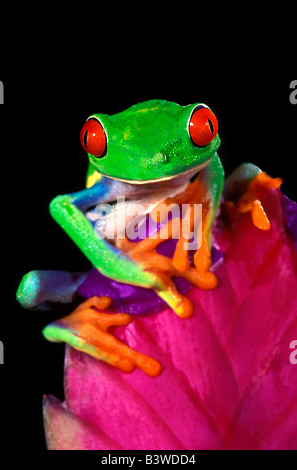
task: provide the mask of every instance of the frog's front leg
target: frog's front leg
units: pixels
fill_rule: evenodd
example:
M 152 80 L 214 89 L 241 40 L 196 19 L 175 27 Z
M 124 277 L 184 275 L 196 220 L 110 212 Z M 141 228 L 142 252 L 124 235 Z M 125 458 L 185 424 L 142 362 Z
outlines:
M 104 199 L 105 183 L 97 183 L 92 187 L 76 193 L 56 197 L 50 204 L 50 211 L 53 217 L 60 225 L 77 245 L 98 271 L 105 276 L 122 283 L 137 285 L 146 288 L 153 288 L 159 296 L 180 316 L 189 316 L 192 312 L 192 308 L 188 299 L 178 295 L 171 285 L 169 287 L 162 277 L 154 272 L 146 270 L 143 266 L 131 260 L 129 256 L 113 246 L 105 240 L 100 238 L 95 234 L 94 229 L 91 223 L 87 218 L 84 212 L 100 203 Z
M 158 287 L 158 281 L 155 276 L 142 270 L 141 267 L 134 263 L 125 255 L 105 240 L 96 236 L 92 223 L 88 219 L 84 212 L 100 203 L 103 199 L 105 188 L 104 184 L 99 183 L 89 188 L 76 193 L 57 196 L 50 204 L 50 212 L 52 216 L 59 224 L 94 266 L 99 271 L 105 276 L 120 282 L 128 283 L 146 287 Z
M 212 226 L 218 210 L 222 193 L 224 182 L 224 169 L 216 152 L 210 162 L 201 173 L 201 182 L 205 188 L 205 195 L 203 203 L 204 203 L 205 207 L 203 211 L 202 232 L 202 243 L 200 248 L 199 248 L 194 256 L 194 263 L 197 270 L 202 273 L 207 273 L 211 266 L 211 250 L 212 230 Z
M 33 310 L 48 310 L 52 308 L 52 304 L 62 303 L 60 304 L 72 303 L 75 299 L 76 293 L 78 288 L 85 278 L 88 273 L 83 273 L 47 270 L 35 270 L 24 275 L 17 290 L 16 297 L 19 303 L 25 308 Z

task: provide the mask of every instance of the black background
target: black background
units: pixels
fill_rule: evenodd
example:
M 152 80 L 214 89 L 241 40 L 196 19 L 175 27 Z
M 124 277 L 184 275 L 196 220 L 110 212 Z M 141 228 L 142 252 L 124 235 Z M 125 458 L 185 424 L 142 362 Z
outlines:
M 4 82 L 5 104 L 0 106 L 1 130 L 2 194 L 1 198 L 2 266 L 1 319 L 0 337 L 5 347 L 5 364 L 0 366 L 1 380 L 1 427 L 3 448 L 12 446 L 21 450 L 38 452 L 45 450 L 42 417 L 42 394 L 52 394 L 63 401 L 63 370 L 64 346 L 47 342 L 41 335 L 42 328 L 59 315 L 55 312 L 33 312 L 22 309 L 15 300 L 15 292 L 22 276 L 31 269 L 52 269 L 78 271 L 89 269 L 89 263 L 48 214 L 48 205 L 53 196 L 82 189 L 84 185 L 87 159 L 79 141 L 80 128 L 91 113 L 98 112 L 111 114 L 121 111 L 138 102 L 155 98 L 171 100 L 183 105 L 196 102 L 207 103 L 217 116 L 222 144 L 219 153 L 227 175 L 242 162 L 253 162 L 272 176 L 283 178 L 282 192 L 297 201 L 296 172 L 297 146 L 297 106 L 290 103 L 290 84 L 297 76 L 291 49 L 287 43 L 279 49 L 262 41 L 234 47 L 235 37 L 231 48 L 217 41 L 217 50 L 202 56 L 200 48 L 193 47 L 190 52 L 168 45 L 159 51 L 151 43 L 144 48 L 138 44 L 128 50 L 118 41 L 108 61 L 104 46 L 78 56 L 77 63 L 72 69 L 58 62 L 33 66 L 27 64 L 16 73 L 9 73 L 8 67 L 0 78 Z

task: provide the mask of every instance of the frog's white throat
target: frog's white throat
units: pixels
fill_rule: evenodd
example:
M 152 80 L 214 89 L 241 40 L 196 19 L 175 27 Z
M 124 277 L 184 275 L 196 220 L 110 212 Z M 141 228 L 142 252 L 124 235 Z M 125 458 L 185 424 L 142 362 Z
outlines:
M 190 169 L 174 175 L 166 176 L 154 179 L 146 180 L 134 180 L 111 177 L 112 179 L 120 181 L 124 183 L 139 185 L 159 183 L 162 182 L 170 181 L 174 182 L 174 186 L 179 186 L 183 184 L 192 177 L 207 166 L 211 159 L 210 157 L 207 161 Z M 104 175 L 108 178 L 108 176 Z

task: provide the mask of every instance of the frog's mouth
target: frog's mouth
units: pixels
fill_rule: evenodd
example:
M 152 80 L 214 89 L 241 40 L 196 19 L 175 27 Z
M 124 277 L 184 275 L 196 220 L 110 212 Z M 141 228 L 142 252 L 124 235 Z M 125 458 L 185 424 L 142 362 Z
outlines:
M 174 187 L 181 186 L 193 176 L 203 169 L 207 166 L 211 159 L 210 157 L 208 160 L 203 163 L 196 166 L 190 169 L 174 175 L 166 176 L 154 179 L 142 180 L 137 180 L 125 179 L 105 176 L 108 178 L 112 178 L 114 180 L 120 181 L 124 183 L 139 185 L 151 184 L 172 181 Z

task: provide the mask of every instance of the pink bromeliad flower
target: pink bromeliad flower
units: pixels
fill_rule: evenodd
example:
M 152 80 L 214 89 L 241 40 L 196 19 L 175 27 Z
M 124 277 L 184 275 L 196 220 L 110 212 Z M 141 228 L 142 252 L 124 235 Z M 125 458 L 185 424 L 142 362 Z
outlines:
M 290 361 L 290 343 L 297 338 L 297 256 L 294 244 L 297 216 L 296 205 L 285 198 L 277 188 L 263 193 L 261 202 L 270 221 L 270 230 L 260 230 L 253 225 L 249 212 L 232 218 L 224 205 L 214 227 L 215 248 L 220 255 L 212 268 L 219 281 L 215 289 L 206 291 L 192 286 L 186 294 L 195 307 L 191 318 L 183 319 L 176 316 L 170 308 L 163 308 L 158 313 L 135 315 L 128 325 L 114 328 L 113 334 L 125 344 L 160 363 L 163 371 L 156 377 L 151 377 L 138 367 L 131 373 L 123 372 L 113 366 L 67 346 L 65 366 L 65 399 L 63 403 L 50 395 L 44 398 L 44 422 L 48 449 L 112 450 L 117 449 L 173 450 L 234 449 L 297 449 L 297 366 Z

